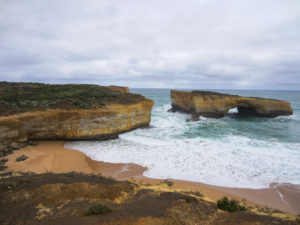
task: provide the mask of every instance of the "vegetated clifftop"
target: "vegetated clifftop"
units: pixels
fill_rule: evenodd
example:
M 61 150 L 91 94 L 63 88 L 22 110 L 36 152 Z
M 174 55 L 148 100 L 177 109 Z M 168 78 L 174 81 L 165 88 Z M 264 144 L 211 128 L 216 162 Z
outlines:
M 206 91 L 194 91 L 190 92 L 184 91 L 178 91 L 172 90 L 171 93 L 172 107 L 172 111 L 184 111 L 192 114 L 192 120 L 197 120 L 201 116 L 215 118 L 219 118 L 224 116 L 228 111 L 230 109 L 237 107 L 239 114 L 243 115 L 261 117 L 267 117 L 271 118 L 283 115 L 289 115 L 294 114 L 289 102 L 271 99 L 260 98 L 250 97 L 243 97 L 235 95 L 221 94 L 221 93 Z
M 250 207 L 243 211 L 228 212 L 219 209 L 216 203 L 209 201 L 198 191 L 179 191 L 164 183 L 149 185 L 139 184 L 133 181 L 117 181 L 94 174 L 90 175 L 71 173 L 60 174 L 47 173 L 43 174 L 35 174 L 31 173 L 25 174 L 19 173 L 11 174 L 7 173 L 0 176 L 0 224 L 24 224 L 29 225 L 33 224 L 46 225 L 58 224 L 87 225 L 104 224 L 117 225 L 187 225 L 196 224 L 219 225 L 247 225 L 251 224 L 262 225 L 278 224 L 285 225 L 299 224 L 299 219 L 275 210 Z
M 114 86 L 104 87 L 96 85 L 54 85 L 35 83 L 18 83 L 0 82 L 0 143 L 8 144 L 14 142 L 25 142 L 29 140 L 52 139 L 77 140 L 98 139 L 105 139 L 117 137 L 119 133 L 125 132 L 141 126 L 148 125 L 150 122 L 153 101 L 146 98 L 140 95 L 129 93 L 128 88 Z

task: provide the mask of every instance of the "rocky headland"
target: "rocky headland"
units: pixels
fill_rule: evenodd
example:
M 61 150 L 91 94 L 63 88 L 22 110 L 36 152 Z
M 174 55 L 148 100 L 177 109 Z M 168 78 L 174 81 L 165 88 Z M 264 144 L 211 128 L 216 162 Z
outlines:
M 180 91 L 172 90 L 171 93 L 172 107 L 171 112 L 180 111 L 186 112 L 192 114 L 192 120 L 197 120 L 201 116 L 211 118 L 219 118 L 224 117 L 229 110 L 233 108 L 238 108 L 238 114 L 247 116 L 264 117 L 271 118 L 279 116 L 284 116 L 293 114 L 293 111 L 291 107 L 289 102 L 285 101 L 278 100 L 253 97 L 243 97 L 235 95 L 224 94 L 215 92 L 207 91 Z
M 65 85 L 55 85 L 36 83 L 20 83 L 0 82 L 0 156 L 4 156 L 16 149 L 36 140 L 97 140 L 115 138 L 121 133 L 143 126 L 149 125 L 151 117 L 151 112 L 154 102 L 140 95 L 129 93 L 129 89 L 125 87 L 111 86 L 106 87 L 95 85 L 75 85 L 71 84 Z
M 290 215 L 274 209 L 259 206 L 232 198 L 231 194 L 201 186 L 201 193 L 197 184 L 192 184 L 192 189 L 185 187 L 181 189 L 175 185 L 187 185 L 184 181 L 147 179 L 141 175 L 147 169 L 135 164 L 115 164 L 95 161 L 80 152 L 63 148 L 64 142 L 50 141 L 42 142 L 38 140 L 99 140 L 114 138 L 119 134 L 149 124 L 153 102 L 140 95 L 129 93 L 129 88 L 113 86 L 105 87 L 94 85 L 51 85 L 35 83 L 16 83 L 0 82 L 0 166 L 4 171 L 0 172 L 0 224 L 126 224 L 259 224 L 298 224 L 299 217 Z M 19 148 L 23 148 L 4 158 L 4 156 Z M 112 177 L 119 180 L 104 177 L 103 175 Z M 223 197 L 226 193 L 231 198 Z M 134 176 L 137 180 L 129 179 Z M 210 198 L 205 195 L 215 196 Z M 28 145 L 38 145 L 24 147 Z

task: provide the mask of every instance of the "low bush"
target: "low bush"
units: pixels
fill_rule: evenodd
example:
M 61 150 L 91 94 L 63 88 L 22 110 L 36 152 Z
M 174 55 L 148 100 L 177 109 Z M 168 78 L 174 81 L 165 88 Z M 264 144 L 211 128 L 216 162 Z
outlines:
M 108 205 L 101 204 L 97 204 L 92 206 L 86 211 L 85 211 L 84 215 L 86 216 L 97 215 L 102 215 L 107 214 L 113 211 L 112 210 Z
M 162 184 L 166 184 L 170 187 L 173 186 L 174 183 L 173 182 L 168 180 L 169 179 L 166 179 L 160 182 Z
M 219 209 L 221 209 L 225 211 L 233 212 L 238 211 L 246 211 L 246 207 L 241 205 L 240 205 L 239 201 L 235 200 L 230 200 L 226 197 L 223 197 L 223 198 L 217 201 L 217 205 Z

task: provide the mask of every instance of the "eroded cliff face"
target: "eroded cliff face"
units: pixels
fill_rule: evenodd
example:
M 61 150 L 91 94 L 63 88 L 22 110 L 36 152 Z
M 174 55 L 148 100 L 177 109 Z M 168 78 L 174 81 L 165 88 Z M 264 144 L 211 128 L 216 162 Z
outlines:
M 283 115 L 291 115 L 293 112 L 289 102 L 285 101 L 270 99 L 247 97 L 243 97 L 234 95 L 230 95 L 213 92 L 191 91 L 193 92 L 180 91 L 176 91 L 172 90 L 171 93 L 172 107 L 172 111 L 184 111 L 192 114 L 192 120 L 197 120 L 201 116 L 215 118 L 219 118 L 224 116 L 228 111 L 230 109 L 237 107 L 239 114 L 261 117 L 275 117 Z
M 119 134 L 142 126 L 149 125 L 151 117 L 151 112 L 154 102 L 140 95 L 130 93 L 128 88 L 115 86 L 103 87 L 95 85 L 48 85 L 32 83 L 16 83 L 0 82 L 0 102 L 5 110 L 0 113 L 0 157 L 7 154 L 11 153 L 12 148 L 12 144 L 22 143 L 32 140 L 78 140 L 105 139 L 116 138 Z
M 125 105 L 116 104 L 108 105 L 103 108 L 86 110 L 60 110 L 62 109 L 30 112 L 3 117 L 0 117 L 0 141 L 4 143 L 19 142 L 24 142 L 28 140 L 53 139 L 76 140 L 101 139 L 105 139 L 117 137 L 121 133 L 134 129 L 138 127 L 147 125 L 150 123 L 151 111 L 153 104 L 153 100 L 145 100 L 135 104 Z

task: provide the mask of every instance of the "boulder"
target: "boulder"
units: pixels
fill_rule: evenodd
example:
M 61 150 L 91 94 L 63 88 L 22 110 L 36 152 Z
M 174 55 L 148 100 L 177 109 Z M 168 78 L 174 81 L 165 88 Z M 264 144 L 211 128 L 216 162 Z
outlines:
M 23 155 L 20 156 L 16 158 L 16 162 L 18 162 L 26 160 L 28 157 L 29 156 Z

